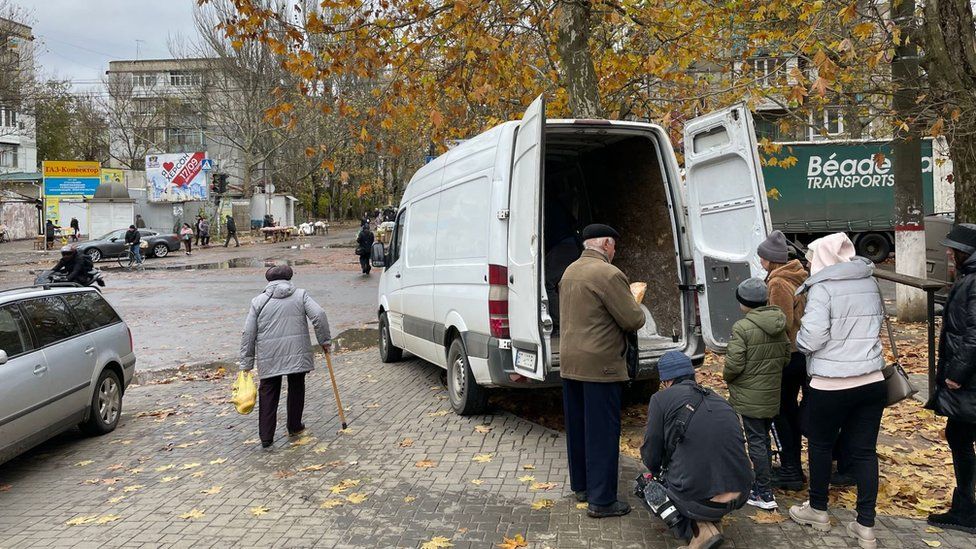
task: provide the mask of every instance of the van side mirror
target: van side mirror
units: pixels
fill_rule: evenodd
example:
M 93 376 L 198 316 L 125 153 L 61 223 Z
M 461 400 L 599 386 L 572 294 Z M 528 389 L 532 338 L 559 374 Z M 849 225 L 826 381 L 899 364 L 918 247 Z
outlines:
M 386 253 L 382 242 L 374 242 L 371 251 L 371 264 L 373 267 L 382 268 L 386 267 Z
M 8 360 L 8 356 L 5 350 L 0 350 L 0 365 L 5 364 Z

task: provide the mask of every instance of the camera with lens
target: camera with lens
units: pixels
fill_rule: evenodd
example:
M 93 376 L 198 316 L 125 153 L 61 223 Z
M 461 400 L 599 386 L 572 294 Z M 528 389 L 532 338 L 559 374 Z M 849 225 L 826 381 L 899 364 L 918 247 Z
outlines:
M 653 478 L 652 474 L 646 473 L 638 476 L 636 480 L 634 494 L 646 503 L 653 514 L 662 520 L 669 528 L 673 528 L 682 522 L 683 516 L 679 512 L 670 499 L 663 484 Z

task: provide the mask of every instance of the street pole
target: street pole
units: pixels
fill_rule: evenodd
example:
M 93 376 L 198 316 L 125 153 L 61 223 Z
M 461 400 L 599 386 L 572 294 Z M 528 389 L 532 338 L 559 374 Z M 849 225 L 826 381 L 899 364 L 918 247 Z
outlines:
M 915 0 L 891 0 L 892 19 L 900 33 L 900 40 L 896 47 L 891 66 L 891 74 L 894 91 L 892 105 L 895 119 L 899 122 L 892 145 L 895 204 L 895 238 L 896 272 L 921 278 L 926 278 L 926 258 L 924 224 L 923 187 L 921 173 L 921 134 L 913 113 L 917 105 L 920 72 L 914 15 L 916 5 Z M 904 285 L 897 285 L 896 294 L 897 316 L 900 321 L 923 321 L 926 317 L 926 296 L 923 291 Z

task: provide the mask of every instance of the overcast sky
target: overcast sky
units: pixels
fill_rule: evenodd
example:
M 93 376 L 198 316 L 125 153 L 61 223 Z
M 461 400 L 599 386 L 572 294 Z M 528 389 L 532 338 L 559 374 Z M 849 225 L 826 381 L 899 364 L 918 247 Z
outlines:
M 170 39 L 195 35 L 192 17 L 195 0 L 9 0 L 27 10 L 32 21 L 39 67 L 46 77 L 56 76 L 74 81 L 77 88 L 85 88 L 103 75 L 110 60 L 135 59 L 138 39 L 139 58 L 144 59 L 170 57 L 168 45 Z

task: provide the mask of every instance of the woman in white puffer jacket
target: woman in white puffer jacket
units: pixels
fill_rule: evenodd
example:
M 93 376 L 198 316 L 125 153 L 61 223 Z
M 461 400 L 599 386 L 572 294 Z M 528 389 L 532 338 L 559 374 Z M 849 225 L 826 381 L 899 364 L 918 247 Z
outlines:
M 882 370 L 885 364 L 879 335 L 884 316 L 884 304 L 877 284 L 873 277 L 874 264 L 864 258 L 855 256 L 854 246 L 845 233 L 837 233 L 811 242 L 810 278 L 798 288 L 797 294 L 807 292 L 807 301 L 796 343 L 798 349 L 807 355 L 810 383 L 805 395 L 810 476 L 809 501 L 791 508 L 790 515 L 794 521 L 825 531 L 830 529 L 827 507 L 833 448 L 841 432 L 845 434 L 844 454 L 848 457 L 849 469 L 857 484 L 857 520 L 847 525 L 847 531 L 865 549 L 874 549 L 877 545 L 874 529 L 878 483 L 877 438 L 887 397 Z

